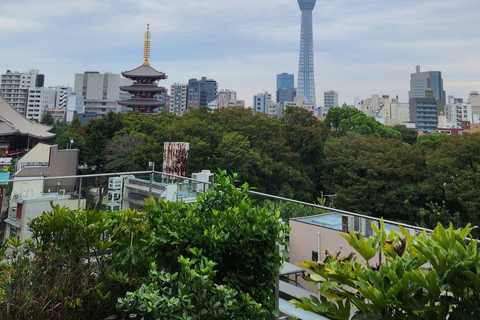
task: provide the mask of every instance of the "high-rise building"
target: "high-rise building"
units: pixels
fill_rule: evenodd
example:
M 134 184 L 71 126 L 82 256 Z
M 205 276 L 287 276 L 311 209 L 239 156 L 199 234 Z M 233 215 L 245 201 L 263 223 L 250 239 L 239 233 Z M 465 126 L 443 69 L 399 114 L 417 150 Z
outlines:
M 281 74 L 277 74 L 276 88 L 277 92 L 280 88 L 286 87 L 284 88 L 294 88 L 294 74 L 282 73 Z
M 234 91 L 227 89 L 223 89 L 218 92 L 218 108 L 228 108 L 234 106 L 236 106 L 237 98 L 237 93 Z
M 302 96 L 305 102 L 316 104 L 314 73 L 314 62 L 313 39 L 312 12 L 315 6 L 316 0 L 297 0 L 301 11 L 301 29 L 300 44 L 299 67 L 298 75 L 297 96 Z
M 433 91 L 434 98 L 441 101 L 446 102 L 446 97 L 445 92 L 443 88 L 443 81 L 442 76 L 440 71 L 434 71 L 420 72 L 420 67 L 418 64 L 416 67 L 416 73 L 411 73 L 410 87 L 409 98 L 426 98 L 426 91 L 430 89 Z
M 188 109 L 197 109 L 201 106 L 208 106 L 209 103 L 217 99 L 218 86 L 216 81 L 211 79 L 207 79 L 206 77 L 202 77 L 201 80 L 194 79 L 190 79 L 188 83 L 187 94 L 187 105 Z
M 169 113 L 172 113 L 178 115 L 183 115 L 186 110 L 187 106 L 187 84 L 182 84 L 176 83 L 172 85 L 171 84 L 170 96 Z

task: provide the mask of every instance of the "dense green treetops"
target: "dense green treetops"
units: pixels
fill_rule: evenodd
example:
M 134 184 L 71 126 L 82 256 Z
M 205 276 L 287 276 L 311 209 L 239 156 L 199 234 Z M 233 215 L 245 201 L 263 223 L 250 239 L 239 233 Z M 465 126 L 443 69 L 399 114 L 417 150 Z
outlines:
M 77 119 L 63 131 L 61 124 L 55 124 L 58 145 L 65 148 L 73 138 L 73 147 L 80 150 L 80 161 L 94 172 L 116 172 L 148 169 L 148 162 L 163 163 L 163 143 L 170 141 L 190 142 L 189 173 L 208 169 L 216 173 L 218 168 L 238 174 L 238 179 L 256 187 L 258 191 L 313 203 L 321 193 L 339 195 L 335 203 L 338 208 L 430 227 L 447 217 L 456 217 L 454 222 L 457 226 L 476 221 L 480 200 L 475 164 L 480 162 L 477 145 L 480 141 L 480 135 L 476 134 L 454 137 L 439 133 L 417 137 L 417 132 L 404 126 L 387 127 L 353 108 L 331 108 L 322 122 L 305 109 L 288 107 L 282 119 L 272 118 L 263 113 L 255 114 L 252 109 L 234 108 L 212 110 L 202 107 L 181 117 L 171 114 L 141 115 L 136 113 L 120 114 L 109 113 L 106 117 L 92 121 L 83 129 Z M 432 212 L 442 212 L 440 219 L 430 216 Z M 432 211 L 430 206 L 436 204 L 438 208 Z

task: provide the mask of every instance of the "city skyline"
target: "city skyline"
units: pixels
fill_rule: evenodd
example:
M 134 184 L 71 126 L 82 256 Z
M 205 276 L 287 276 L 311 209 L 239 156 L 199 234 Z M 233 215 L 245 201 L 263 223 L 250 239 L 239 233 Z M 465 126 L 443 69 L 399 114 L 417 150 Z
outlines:
M 253 95 L 267 91 L 274 95 L 276 74 L 285 72 L 297 75 L 300 26 L 298 4 L 296 0 L 265 0 L 260 3 L 249 0 L 240 3 L 215 0 L 172 2 L 165 3 L 153 0 L 147 0 L 134 4 L 121 0 L 98 3 L 90 0 L 78 1 L 74 3 L 46 0 L 40 3 L 29 0 L 0 4 L 0 42 L 0 72 L 13 71 L 25 72 L 33 67 L 45 75 L 45 86 L 73 85 L 75 73 L 93 71 L 119 73 L 133 68 L 143 61 L 143 33 L 148 22 L 152 33 L 151 66 L 164 72 L 170 77 L 162 85 L 168 88 L 174 83 L 187 83 L 189 79 L 205 76 L 217 80 L 220 89 L 233 89 L 250 107 Z M 403 1 L 396 4 L 378 0 L 366 1 L 349 0 L 325 1 L 317 0 L 317 8 L 313 12 L 313 33 L 315 45 L 315 76 L 317 104 L 324 105 L 321 96 L 325 90 L 336 90 L 339 95 L 339 103 L 353 104 L 354 96 L 363 99 L 375 93 L 399 97 L 402 102 L 408 100 L 410 74 L 415 72 L 415 66 L 420 64 L 423 71 L 442 71 L 446 94 L 466 98 L 470 90 L 480 90 L 480 55 L 480 39 L 477 3 L 472 0 L 456 1 Z

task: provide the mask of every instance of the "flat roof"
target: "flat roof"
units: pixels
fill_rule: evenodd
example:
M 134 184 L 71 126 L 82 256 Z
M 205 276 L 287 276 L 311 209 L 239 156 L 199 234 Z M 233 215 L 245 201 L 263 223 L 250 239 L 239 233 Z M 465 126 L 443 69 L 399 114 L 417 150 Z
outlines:
M 343 231 L 342 224 L 342 216 L 352 216 L 354 215 L 349 215 L 345 213 L 336 213 L 332 212 L 330 213 L 320 214 L 318 215 L 305 217 L 291 218 L 290 220 L 298 221 L 318 226 L 326 227 L 334 230 Z M 394 229 L 397 233 L 401 234 L 399 226 L 388 222 L 384 222 L 385 228 L 387 230 Z M 362 218 L 374 221 L 378 221 L 376 217 L 362 216 L 360 217 Z M 415 226 L 410 226 L 418 231 L 419 227 Z

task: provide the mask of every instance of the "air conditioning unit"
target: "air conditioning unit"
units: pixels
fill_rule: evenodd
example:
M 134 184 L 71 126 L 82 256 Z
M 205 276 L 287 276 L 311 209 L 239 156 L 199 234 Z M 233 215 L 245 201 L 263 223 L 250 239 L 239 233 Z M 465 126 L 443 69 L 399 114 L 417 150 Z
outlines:
M 108 203 L 106 207 L 106 211 L 108 212 L 115 211 L 120 211 L 121 209 L 121 205 L 118 203 Z
M 192 179 L 198 180 L 198 173 L 192 173 Z
M 117 202 L 121 200 L 122 196 L 122 192 L 119 190 L 108 190 L 107 198 L 109 202 Z
M 59 189 L 58 194 L 61 195 L 65 195 L 66 194 L 66 190 L 64 189 Z
M 122 178 L 120 177 L 110 177 L 109 180 L 108 189 L 114 190 L 118 190 L 122 188 Z

